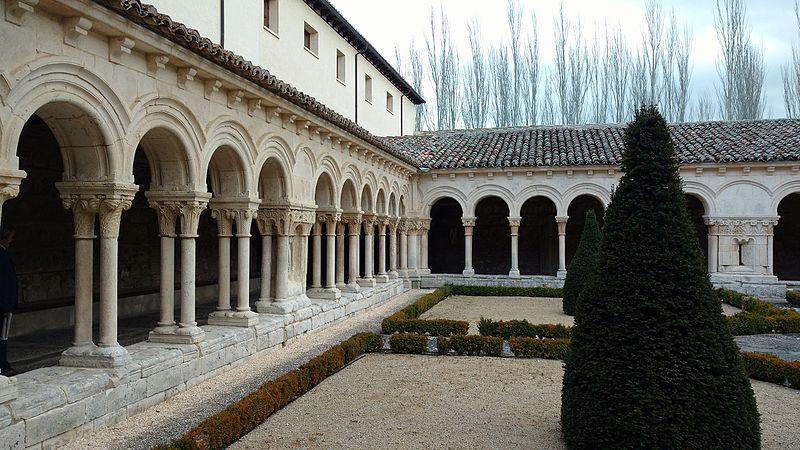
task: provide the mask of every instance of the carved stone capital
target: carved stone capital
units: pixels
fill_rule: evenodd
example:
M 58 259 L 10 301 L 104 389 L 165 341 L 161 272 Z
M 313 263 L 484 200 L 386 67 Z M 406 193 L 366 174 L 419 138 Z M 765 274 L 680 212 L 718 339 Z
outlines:
M 149 203 L 150 207 L 154 209 L 157 215 L 159 224 L 160 236 L 165 237 L 175 237 L 175 227 L 180 208 L 174 202 L 166 201 L 150 201 Z
M 569 217 L 567 216 L 556 216 L 555 219 L 557 224 L 558 232 L 559 235 L 565 235 L 566 233 L 566 228 L 568 221 Z
M 218 230 L 218 237 L 233 237 L 233 222 L 236 216 L 236 211 L 230 209 L 218 207 L 212 207 L 211 212 L 212 218 L 216 219 Z
M 392 234 L 396 234 L 398 230 L 401 219 L 398 217 L 396 218 L 390 218 L 388 222 L 389 228 L 389 232 Z
M 94 214 L 98 212 L 100 219 L 100 237 L 114 239 L 118 238 L 122 211 L 129 209 L 139 187 L 133 184 L 117 183 L 75 182 L 60 182 L 55 185 L 60 192 L 62 200 L 62 204 L 65 208 L 74 210 L 76 233 L 75 238 L 93 238 L 94 224 Z
M 348 230 L 348 234 L 352 235 L 356 235 L 360 234 L 360 228 L 362 220 L 362 215 L 358 213 L 343 213 L 341 216 L 341 222 L 347 226 Z
M 133 196 L 128 197 L 112 198 L 103 198 L 100 202 L 98 210 L 100 221 L 100 234 L 102 238 L 109 238 L 114 239 L 118 238 L 122 212 L 131 208 Z
M 377 217 L 374 215 L 364 215 L 362 219 L 363 227 L 365 235 L 372 236 L 374 233 L 374 228 L 377 222 Z
M 711 235 L 740 237 L 747 236 L 772 236 L 774 231 L 774 226 L 777 225 L 779 217 L 773 216 L 769 217 L 704 217 L 704 221 L 710 228 Z
M 79 195 L 74 197 L 62 198 L 62 204 L 65 209 L 70 209 L 73 211 L 74 225 L 74 239 L 94 239 L 95 216 L 98 212 L 100 203 L 100 199 L 94 196 L 86 196 L 82 198 Z
M 508 219 L 511 231 L 511 235 L 518 235 L 520 225 L 521 221 L 521 217 L 508 217 Z
M 341 212 L 337 211 L 324 211 L 322 212 L 318 212 L 316 217 L 317 221 L 320 225 L 325 223 L 326 229 L 326 235 L 335 235 L 336 233 L 337 224 L 341 221 Z
M 198 229 L 200 216 L 203 210 L 207 208 L 209 202 L 199 199 L 179 203 L 179 207 L 181 222 L 181 238 L 196 238 Z
M 296 230 L 302 235 L 308 235 L 315 220 L 315 212 L 312 210 L 289 208 L 260 208 L 257 213 L 258 221 L 260 221 L 260 227 L 267 227 L 267 223 L 271 223 L 278 235 L 287 236 L 296 234 Z
M 431 220 L 430 218 L 421 218 L 419 219 L 418 220 L 418 224 L 419 230 L 425 233 L 426 233 L 430 230 Z

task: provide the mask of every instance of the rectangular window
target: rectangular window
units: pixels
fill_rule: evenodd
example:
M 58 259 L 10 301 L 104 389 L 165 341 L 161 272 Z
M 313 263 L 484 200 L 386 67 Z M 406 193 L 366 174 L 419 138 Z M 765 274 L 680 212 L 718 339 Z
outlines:
M 369 75 L 365 74 L 364 83 L 364 96 L 366 101 L 370 103 L 372 103 L 372 79 Z
M 386 108 L 388 112 L 393 113 L 393 96 L 388 91 L 386 94 Z
M 264 27 L 265 27 L 276 34 L 278 33 L 278 0 L 264 0 Z
M 336 76 L 339 81 L 343 83 L 346 81 L 346 65 L 345 54 L 338 50 L 336 52 Z
M 318 53 L 318 34 L 316 30 L 307 23 L 304 23 L 304 47 L 315 55 L 319 54 Z

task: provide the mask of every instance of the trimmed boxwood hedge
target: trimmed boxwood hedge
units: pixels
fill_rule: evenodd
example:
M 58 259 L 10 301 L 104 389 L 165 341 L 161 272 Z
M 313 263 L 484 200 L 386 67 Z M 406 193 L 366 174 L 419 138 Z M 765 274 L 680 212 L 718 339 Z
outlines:
M 556 359 L 564 359 L 567 355 L 570 349 L 570 339 L 540 339 L 528 337 L 510 337 L 509 342 L 511 350 L 516 357 L 529 358 Z
M 525 320 L 495 321 L 481 317 L 478 328 L 481 335 L 486 336 L 494 336 L 501 337 L 506 340 L 513 336 L 522 337 L 553 338 L 570 338 L 573 327 L 559 324 L 532 324 Z
M 374 333 L 359 333 L 312 359 L 298 368 L 264 384 L 256 390 L 218 413 L 204 420 L 181 437 L 168 444 L 155 447 L 160 450 L 209 450 L 222 449 L 230 445 L 262 423 L 270 416 L 351 362 L 362 354 L 382 351 L 383 344 L 381 336 Z
M 490 356 L 501 356 L 503 349 L 503 340 L 498 337 L 480 336 L 470 335 L 468 336 L 438 337 L 437 342 L 437 346 L 439 354 L 445 355 L 449 354 L 451 350 L 458 355 L 472 355 L 477 356 L 483 353 Z
M 744 311 L 726 318 L 727 326 L 733 335 L 746 335 L 776 333 L 800 333 L 800 313 L 792 309 L 779 308 L 758 298 L 727 289 L 717 289 L 716 292 L 719 299 L 723 302 L 742 309 Z
M 428 337 L 426 335 L 417 333 L 400 333 L 391 336 L 389 340 L 390 348 L 393 353 L 416 354 L 423 354 L 427 352 Z
M 563 288 L 539 287 L 496 286 L 476 286 L 454 285 L 448 287 L 450 287 L 452 295 L 477 296 L 509 296 L 532 297 L 540 297 L 559 298 L 563 297 Z
M 800 291 L 794 290 L 787 290 L 786 293 L 785 297 L 787 302 L 795 306 L 800 306 Z
M 786 361 L 773 355 L 769 354 L 749 352 L 742 352 L 746 371 L 751 378 L 787 386 L 796 389 L 800 389 L 800 362 L 796 361 Z
M 447 336 L 458 334 L 468 334 L 468 322 L 451 320 L 423 320 L 418 317 L 452 294 L 452 286 L 445 286 L 425 295 L 413 303 L 382 320 L 382 330 L 385 335 L 399 332 L 424 333 Z

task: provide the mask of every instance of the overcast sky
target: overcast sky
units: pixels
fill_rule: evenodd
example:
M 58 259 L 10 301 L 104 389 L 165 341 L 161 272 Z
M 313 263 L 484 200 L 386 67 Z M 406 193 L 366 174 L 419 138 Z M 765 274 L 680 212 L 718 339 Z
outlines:
M 470 56 L 466 25 L 473 18 L 478 18 L 485 44 L 496 44 L 507 39 L 508 33 L 505 16 L 506 0 L 329 0 L 393 65 L 395 61 L 394 50 L 397 45 L 405 52 L 413 39 L 421 49 L 428 32 L 431 8 L 443 8 L 448 16 L 459 54 L 464 61 Z M 746 0 L 752 30 L 751 39 L 764 50 L 766 69 L 766 117 L 785 117 L 782 96 L 781 66 L 791 59 L 791 45 L 799 39 L 793 11 L 794 0 Z M 693 68 L 691 85 L 693 98 L 706 91 L 713 96 L 717 77 L 715 63 L 719 49 L 714 26 L 715 0 L 661 0 L 665 11 L 674 10 L 679 23 L 690 25 L 693 34 L 692 53 Z M 595 24 L 619 25 L 632 42 L 639 43 L 644 22 L 643 11 L 644 0 L 563 0 L 565 10 L 570 17 L 580 17 L 586 36 L 591 36 Z M 529 23 L 531 13 L 535 11 L 537 18 L 542 64 L 550 64 L 553 52 L 553 20 L 559 8 L 559 2 L 548 0 L 522 0 Z

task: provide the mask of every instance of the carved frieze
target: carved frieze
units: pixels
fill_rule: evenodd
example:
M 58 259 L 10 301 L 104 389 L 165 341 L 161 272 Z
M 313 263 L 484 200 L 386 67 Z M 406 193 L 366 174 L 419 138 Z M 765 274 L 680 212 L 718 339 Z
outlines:
M 706 217 L 705 222 L 710 228 L 711 235 L 726 236 L 773 236 L 774 227 L 778 222 L 778 217 L 761 217 L 753 218 L 731 217 Z

